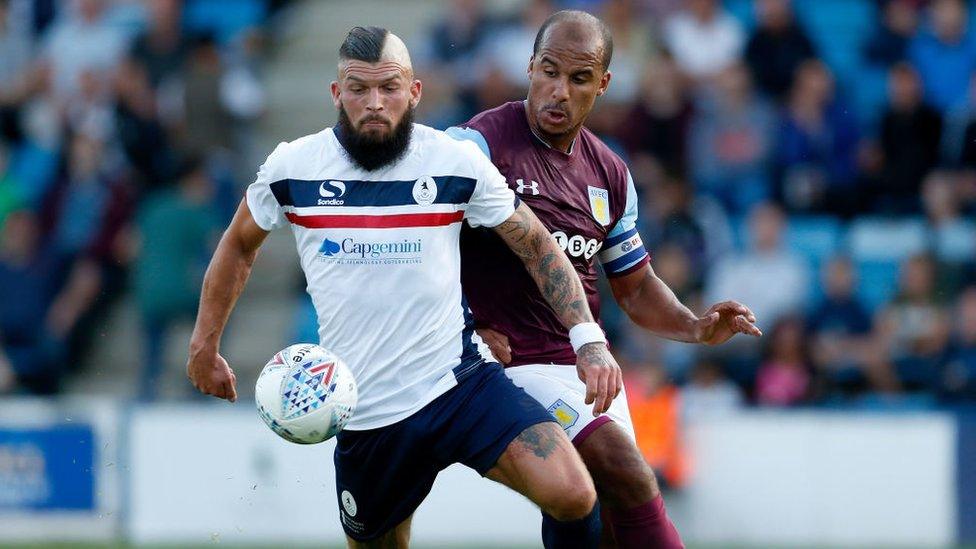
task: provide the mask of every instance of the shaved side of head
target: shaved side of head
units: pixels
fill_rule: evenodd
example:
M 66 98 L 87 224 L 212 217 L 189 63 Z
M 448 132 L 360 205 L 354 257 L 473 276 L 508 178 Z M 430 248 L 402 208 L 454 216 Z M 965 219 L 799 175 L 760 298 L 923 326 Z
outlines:
M 338 67 L 340 76 L 351 61 L 358 61 L 373 64 L 389 64 L 398 66 L 411 79 L 413 75 L 412 64 L 408 50 L 401 38 L 386 29 L 372 26 L 368 27 L 357 27 L 351 29 L 339 49 L 339 63 Z

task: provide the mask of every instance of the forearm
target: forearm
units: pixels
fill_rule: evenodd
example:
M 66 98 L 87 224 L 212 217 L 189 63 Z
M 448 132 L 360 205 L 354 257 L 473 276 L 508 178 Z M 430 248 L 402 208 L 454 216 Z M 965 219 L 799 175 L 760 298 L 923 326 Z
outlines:
M 518 208 L 511 218 L 496 229 L 512 250 L 522 261 L 537 285 L 541 294 L 564 326 L 569 328 L 584 322 L 593 322 L 593 317 L 588 305 L 583 287 L 575 270 L 569 260 L 551 235 L 528 208 L 523 205 Z
M 249 250 L 235 240 L 230 232 L 226 232 L 221 239 L 206 272 L 203 283 L 198 313 L 190 344 L 192 352 L 199 350 L 216 350 L 219 346 L 220 340 L 232 310 L 245 285 L 257 254 L 257 249 Z
M 649 272 L 643 278 L 638 286 L 628 295 L 616 295 L 618 303 L 634 323 L 660 336 L 677 341 L 697 342 L 695 328 L 697 316 L 682 303 L 668 286 L 659 277 Z

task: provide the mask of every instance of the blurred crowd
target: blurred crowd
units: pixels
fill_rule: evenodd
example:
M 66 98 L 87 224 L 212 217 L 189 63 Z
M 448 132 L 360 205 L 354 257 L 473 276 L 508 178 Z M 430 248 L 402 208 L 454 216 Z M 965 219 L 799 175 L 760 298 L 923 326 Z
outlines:
M 716 348 L 663 341 L 633 327 L 608 298 L 603 319 L 627 376 L 633 413 L 647 429 L 669 430 L 653 418 L 705 416 L 745 406 L 930 406 L 976 399 L 976 10 L 957 0 L 524 0 L 507 12 L 484 0 L 449 0 L 431 26 L 407 40 L 425 90 L 417 120 L 442 129 L 506 101 L 525 98 L 527 64 L 537 28 L 555 9 L 580 7 L 601 16 L 612 28 L 615 44 L 610 91 L 600 99 L 588 125 L 628 161 L 640 196 L 640 228 L 657 273 L 696 311 L 723 299 L 737 299 L 753 308 L 766 335 L 758 341 L 739 338 Z M 255 150 L 255 122 L 266 108 L 262 71 L 284 0 L 0 0 L 0 391 L 55 393 L 67 372 L 82 365 L 112 303 L 127 292 L 139 306 L 143 398 L 152 400 L 163 361 L 163 343 L 173 323 L 193 317 L 205 265 L 214 242 L 266 151 Z M 314 316 L 304 313 L 301 339 L 314 338 Z
M 287 2 L 264 0 L 0 0 L 0 394 L 11 391 L 47 394 L 58 392 L 66 375 L 83 366 L 94 339 L 105 334 L 103 325 L 110 306 L 126 292 L 138 303 L 142 352 L 131 364 L 142 369 L 140 397 L 152 400 L 163 361 L 162 344 L 173 323 L 194 316 L 203 271 L 215 240 L 239 200 L 241 186 L 254 174 L 254 122 L 265 110 L 265 91 L 259 72 L 274 30 L 274 17 Z
M 604 324 L 627 375 L 632 412 L 641 429 L 665 431 L 669 412 L 685 418 L 720 413 L 744 406 L 931 407 L 976 398 L 976 13 L 960 0 L 528 0 L 512 14 L 491 13 L 488 1 L 454 0 L 440 21 L 412 45 L 426 86 L 421 120 L 442 128 L 502 102 L 525 97 L 527 64 L 536 30 L 550 12 L 565 7 L 588 9 L 608 22 L 615 38 L 610 91 L 600 99 L 588 125 L 628 161 L 640 196 L 640 228 L 655 270 L 694 311 L 728 298 L 753 308 L 766 335 L 758 341 L 741 338 L 715 348 L 663 341 L 636 328 L 606 299 Z M 650 433 L 659 454 L 667 435 Z

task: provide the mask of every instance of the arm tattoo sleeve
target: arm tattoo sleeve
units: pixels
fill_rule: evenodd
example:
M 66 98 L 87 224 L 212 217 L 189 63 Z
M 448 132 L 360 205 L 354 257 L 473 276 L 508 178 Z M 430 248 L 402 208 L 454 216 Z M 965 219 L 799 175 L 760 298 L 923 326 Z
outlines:
M 552 236 L 526 205 L 521 204 L 510 218 L 494 228 L 516 255 L 520 257 L 539 288 L 542 295 L 564 325 L 568 328 L 582 322 L 593 321 L 582 285 L 575 270 Z

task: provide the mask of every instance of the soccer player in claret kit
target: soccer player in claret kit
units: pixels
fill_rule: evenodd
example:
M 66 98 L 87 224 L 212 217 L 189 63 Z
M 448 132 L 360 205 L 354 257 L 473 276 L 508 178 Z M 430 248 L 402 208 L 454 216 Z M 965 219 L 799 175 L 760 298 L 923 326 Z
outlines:
M 333 103 L 340 113 L 337 126 L 277 147 L 262 166 L 216 250 L 206 275 L 186 371 L 201 392 L 234 401 L 236 377 L 218 351 L 221 335 L 260 246 L 271 229 L 290 225 L 318 317 L 320 343 L 344 359 L 357 379 L 359 399 L 355 414 L 337 438 L 335 461 L 340 519 L 351 547 L 408 547 L 411 515 L 427 494 L 440 470 L 457 461 L 529 497 L 552 519 L 543 537 L 545 547 L 595 547 L 600 538 L 595 486 L 565 433 L 540 404 L 508 379 L 478 335 L 461 291 L 458 243 L 462 219 L 474 226 L 491 227 L 523 262 L 554 314 L 579 335 L 578 372 L 591 383 L 606 407 L 622 385 L 621 375 L 592 316 L 579 278 L 555 239 L 505 184 L 505 179 L 477 147 L 411 121 L 421 94 L 421 83 L 413 77 L 409 55 L 401 39 L 383 29 L 355 27 L 339 49 L 338 81 L 332 83 Z
M 657 334 L 681 341 L 718 344 L 738 333 L 760 336 L 752 311 L 733 301 L 715 304 L 701 318 L 689 311 L 655 274 L 636 228 L 637 200 L 633 181 L 624 162 L 583 125 L 597 97 L 607 91 L 613 40 L 605 24 L 588 13 L 568 10 L 551 15 L 538 31 L 528 70 L 530 85 L 527 100 L 508 103 L 478 115 L 465 124 L 448 130 L 453 137 L 475 142 L 505 176 L 510 187 L 529 205 L 565 250 L 584 284 L 591 309 L 597 315 L 599 306 L 594 261 L 599 257 L 617 302 L 636 324 Z M 550 411 L 573 441 L 595 481 L 604 516 L 604 532 L 623 548 L 671 548 L 683 545 L 667 514 L 653 473 L 637 448 L 624 394 L 607 409 L 591 387 L 580 380 L 573 364 L 581 327 L 567 331 L 546 304 L 526 269 L 497 236 L 483 229 L 465 228 L 462 232 L 462 285 L 476 319 L 476 327 L 497 358 L 507 363 L 506 374 Z M 550 518 L 544 518 L 544 531 L 553 525 Z

